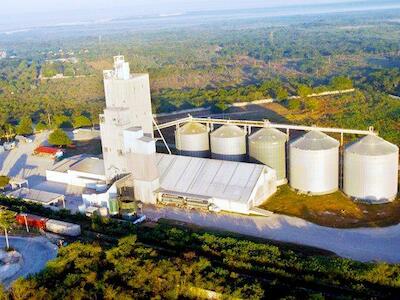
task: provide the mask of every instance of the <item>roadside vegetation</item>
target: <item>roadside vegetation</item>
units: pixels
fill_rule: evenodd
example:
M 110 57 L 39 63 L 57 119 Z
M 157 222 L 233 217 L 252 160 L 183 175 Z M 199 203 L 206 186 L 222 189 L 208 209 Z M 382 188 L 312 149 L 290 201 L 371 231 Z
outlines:
M 58 299 L 72 298 L 87 299 L 99 298 L 110 299 L 147 298 L 158 297 L 171 299 L 184 298 L 198 298 L 206 293 L 216 293 L 228 298 L 235 297 L 249 299 L 278 298 L 286 297 L 293 298 L 386 298 L 395 297 L 400 286 L 400 265 L 381 263 L 363 263 L 337 257 L 331 253 L 313 248 L 257 239 L 224 232 L 214 232 L 200 229 L 194 226 L 167 221 L 156 224 L 148 223 L 138 226 L 125 222 L 97 217 L 89 218 L 83 215 L 71 215 L 66 211 L 55 212 L 36 205 L 0 197 L 0 204 L 14 211 L 24 211 L 61 220 L 66 220 L 81 224 L 83 231 L 81 239 L 60 250 L 58 258 L 48 263 L 46 269 L 34 276 L 16 281 L 6 294 L 5 299 Z
M 359 203 L 355 202 L 346 196 L 341 192 L 337 192 L 329 195 L 315 196 L 302 195 L 290 189 L 289 185 L 285 185 L 278 188 L 278 192 L 265 202 L 261 207 L 264 209 L 281 214 L 298 217 L 323 226 L 338 228 L 371 227 L 382 227 L 399 224 L 400 220 L 400 197 L 391 203 L 375 205 Z

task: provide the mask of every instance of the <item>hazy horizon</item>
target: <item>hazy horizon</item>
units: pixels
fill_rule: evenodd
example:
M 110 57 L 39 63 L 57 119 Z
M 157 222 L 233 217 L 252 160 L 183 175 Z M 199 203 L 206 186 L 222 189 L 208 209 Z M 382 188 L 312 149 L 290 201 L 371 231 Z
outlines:
M 308 8 L 314 6 L 328 5 L 333 3 L 331 10 L 342 11 L 364 10 L 368 9 L 364 4 L 372 5 L 376 8 L 400 8 L 400 1 L 390 0 L 311 0 L 285 0 L 281 1 L 271 0 L 249 0 L 245 3 L 241 0 L 229 0 L 229 7 L 226 0 L 185 0 L 114 0 L 112 3 L 107 0 L 86 0 L 82 4 L 81 0 L 16 0 L 3 3 L 0 14 L 0 30 L 21 30 L 26 28 L 35 27 L 85 23 L 86 22 L 99 22 L 108 21 L 112 19 L 139 16 L 161 16 L 198 11 L 233 10 L 261 8 L 281 7 L 297 5 L 303 5 Z M 344 10 L 339 9 L 340 5 L 347 5 Z M 335 3 L 342 3 L 335 8 Z M 295 12 L 301 14 L 301 9 Z M 327 12 L 322 9 L 321 12 Z
M 86 0 L 82 4 L 81 0 L 17 0 L 2 3 L 0 15 L 6 15 L 11 16 L 15 15 L 26 14 L 73 11 L 80 11 L 89 10 L 94 11 L 108 9 L 131 8 L 136 10 L 132 13 L 139 14 L 168 13 L 174 11 L 194 11 L 203 10 L 253 8 L 275 6 L 330 3 L 343 2 L 353 2 L 356 0 L 285 0 L 281 1 L 271 0 L 247 0 L 244 4 L 242 0 L 229 0 L 229 6 L 227 6 L 226 0 L 115 0 L 111 2 L 107 0 Z

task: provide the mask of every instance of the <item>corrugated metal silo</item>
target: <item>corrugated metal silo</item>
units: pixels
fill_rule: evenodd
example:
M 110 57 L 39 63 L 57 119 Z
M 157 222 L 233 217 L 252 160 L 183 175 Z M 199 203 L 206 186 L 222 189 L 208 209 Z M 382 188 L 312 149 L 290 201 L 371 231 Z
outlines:
M 195 122 L 190 122 L 176 130 L 175 135 L 176 148 L 181 155 L 191 156 L 198 157 L 209 157 L 209 151 L 210 147 L 209 142 L 209 131 L 207 127 L 202 124 Z
M 339 142 L 324 133 L 317 131 L 311 131 L 296 140 L 290 144 L 290 186 L 295 189 L 301 192 L 317 195 L 328 194 L 338 190 L 339 178 Z
M 282 184 L 286 183 L 286 147 L 287 135 L 277 129 L 273 128 L 263 128 L 258 131 L 249 137 L 249 154 L 251 159 L 264 164 L 276 170 L 277 176 L 278 184 Z
M 392 144 L 376 136 L 370 135 L 360 139 L 354 143 L 347 145 L 344 154 L 344 192 L 349 196 L 357 199 L 369 201 L 372 203 L 380 203 L 394 200 L 398 191 L 398 165 L 399 149 L 396 145 Z
M 244 161 L 246 158 L 246 132 L 239 127 L 234 125 L 224 125 L 219 128 L 211 133 L 211 155 L 213 159 L 218 159 L 236 161 Z

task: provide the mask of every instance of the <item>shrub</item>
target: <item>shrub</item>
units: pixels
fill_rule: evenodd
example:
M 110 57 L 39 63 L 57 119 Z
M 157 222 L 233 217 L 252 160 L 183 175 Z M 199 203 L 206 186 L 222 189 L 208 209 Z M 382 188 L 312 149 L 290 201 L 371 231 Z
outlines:
M 79 115 L 81 116 L 76 116 L 73 120 L 74 129 L 75 128 L 88 127 L 92 126 L 92 124 L 91 120 L 87 117 L 83 115 Z
M 25 117 L 21 119 L 17 127 L 16 128 L 16 133 L 20 135 L 31 135 L 33 132 L 33 127 L 31 118 Z
M 71 140 L 68 136 L 64 131 L 60 129 L 56 129 L 50 134 L 49 139 L 49 143 L 56 146 L 66 146 L 71 144 L 72 142 Z

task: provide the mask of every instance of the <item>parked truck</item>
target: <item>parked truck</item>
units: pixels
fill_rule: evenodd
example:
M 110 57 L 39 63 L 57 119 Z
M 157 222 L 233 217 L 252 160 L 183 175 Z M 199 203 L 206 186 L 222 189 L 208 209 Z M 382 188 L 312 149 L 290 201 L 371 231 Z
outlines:
M 17 223 L 26 226 L 43 230 L 61 235 L 75 237 L 81 235 L 81 229 L 80 225 L 61 221 L 46 218 L 30 214 L 17 214 L 16 219 Z

